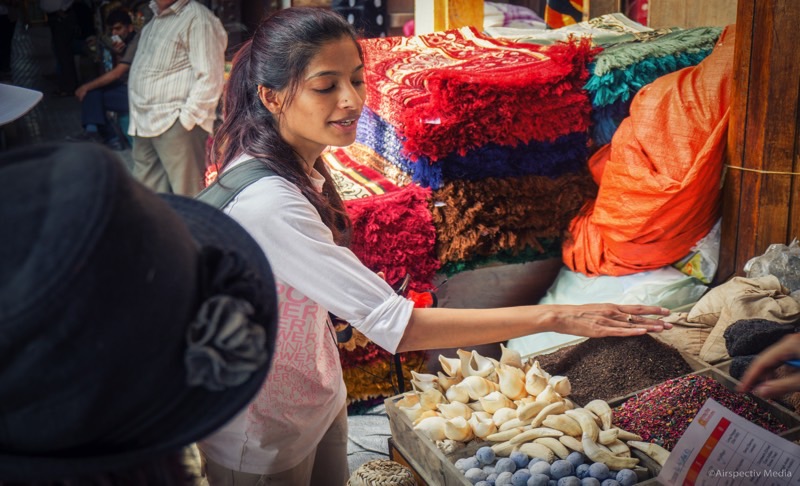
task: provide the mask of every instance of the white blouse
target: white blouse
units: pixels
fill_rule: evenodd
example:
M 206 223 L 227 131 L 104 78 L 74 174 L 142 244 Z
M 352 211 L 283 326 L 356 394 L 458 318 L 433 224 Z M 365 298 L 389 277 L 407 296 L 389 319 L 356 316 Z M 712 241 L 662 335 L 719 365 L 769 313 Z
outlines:
M 413 302 L 397 295 L 387 283 L 363 265 L 349 249 L 336 245 L 329 229 L 323 224 L 317 211 L 295 185 L 278 176 L 261 178 L 244 190 L 223 210 L 250 232 L 265 252 L 275 275 L 279 297 L 279 328 L 274 359 L 264 385 L 252 403 L 231 422 L 197 445 L 211 460 L 231 469 L 256 474 L 273 474 L 294 467 L 312 451 L 345 404 L 346 394 L 334 331 L 328 319 L 328 311 L 349 322 L 378 345 L 393 353 L 399 344 L 413 309 Z M 318 172 L 310 177 L 319 190 L 324 181 Z M 241 157 L 234 164 L 243 162 L 249 157 Z

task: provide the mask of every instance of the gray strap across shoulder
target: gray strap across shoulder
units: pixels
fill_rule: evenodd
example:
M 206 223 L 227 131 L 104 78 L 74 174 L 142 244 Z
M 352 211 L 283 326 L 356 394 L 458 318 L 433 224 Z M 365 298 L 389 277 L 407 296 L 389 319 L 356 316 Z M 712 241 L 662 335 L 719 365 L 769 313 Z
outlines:
M 265 166 L 264 163 L 256 159 L 250 159 L 224 172 L 210 185 L 194 197 L 199 200 L 220 209 L 224 208 L 233 198 L 246 187 L 256 181 L 262 178 L 276 175 L 275 172 Z

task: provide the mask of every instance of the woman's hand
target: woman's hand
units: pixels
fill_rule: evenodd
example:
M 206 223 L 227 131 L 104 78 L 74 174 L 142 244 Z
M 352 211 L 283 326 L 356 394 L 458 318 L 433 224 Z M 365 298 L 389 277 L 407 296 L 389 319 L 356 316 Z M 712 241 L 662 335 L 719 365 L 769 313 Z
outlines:
M 800 391 L 800 369 L 794 368 L 788 375 L 781 378 L 775 378 L 775 370 L 787 361 L 800 359 L 800 333 L 794 333 L 784 337 L 776 343 L 762 351 L 749 366 L 741 380 L 738 390 L 742 392 L 752 391 L 756 395 L 766 398 L 780 397 L 791 392 Z
M 669 316 L 670 310 L 657 306 L 602 304 L 587 304 L 583 305 L 571 305 L 559 306 L 556 310 L 556 332 L 591 337 L 620 336 L 632 336 L 644 334 L 648 332 L 660 332 L 665 329 L 671 329 L 672 325 L 659 319 L 647 316 Z

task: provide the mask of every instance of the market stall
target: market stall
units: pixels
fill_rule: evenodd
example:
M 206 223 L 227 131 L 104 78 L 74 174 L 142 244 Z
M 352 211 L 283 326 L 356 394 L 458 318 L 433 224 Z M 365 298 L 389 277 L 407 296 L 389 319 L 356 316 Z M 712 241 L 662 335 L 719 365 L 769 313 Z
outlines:
M 731 56 L 724 51 L 709 57 L 722 29 L 668 29 L 656 32 L 616 14 L 559 31 L 528 30 L 512 39 L 491 37 L 470 27 L 416 36 L 361 40 L 368 91 L 355 145 L 333 149 L 324 156 L 343 189 L 354 226 L 353 251 L 369 268 L 384 274 L 390 285 L 398 285 L 408 275 L 411 292 L 446 292 L 442 305 L 476 306 L 476 299 L 463 299 L 448 290 L 447 282 L 461 280 L 461 295 L 480 294 L 487 285 L 478 273 L 490 268 L 510 293 L 528 289 L 527 299 L 484 301 L 477 307 L 535 303 L 545 288 L 558 278 L 553 271 L 517 271 L 522 264 L 563 260 L 572 270 L 592 276 L 609 273 L 606 261 L 630 274 L 667 266 L 690 254 L 696 241 L 707 234 L 717 218 L 719 192 L 707 174 L 719 169 L 720 137 L 708 138 L 704 129 L 718 133 L 728 108 L 712 91 L 725 88 L 713 75 Z M 695 125 L 685 124 L 663 131 L 660 118 L 646 123 L 665 140 L 675 133 L 692 134 L 679 159 L 663 150 L 665 176 L 646 186 L 649 168 L 662 162 L 642 156 L 635 163 L 642 166 L 640 181 L 617 177 L 614 190 L 604 176 L 634 165 L 617 154 L 601 148 L 590 132 L 599 126 L 597 115 L 608 108 L 624 119 L 643 85 L 688 66 L 698 68 L 677 96 L 696 87 L 695 79 L 711 78 L 708 91 L 716 104 L 708 117 L 698 117 Z M 391 365 L 391 357 L 363 340 L 342 346 L 342 361 L 348 380 L 351 404 L 372 402 L 400 389 L 412 370 L 425 373 L 425 360 L 408 361 L 406 368 Z M 664 105 L 672 86 L 665 78 L 654 105 Z M 598 220 L 610 207 L 624 213 L 609 216 L 615 225 Z M 617 121 L 608 118 L 604 131 L 609 138 L 617 129 Z M 703 197 L 706 202 L 693 208 L 683 202 Z M 537 342 L 533 348 L 519 347 L 526 354 L 547 346 Z M 703 150 L 708 154 L 705 165 L 694 155 Z M 620 124 L 622 132 L 645 122 Z M 691 264 L 675 271 L 697 272 Z M 678 307 L 694 300 L 670 302 Z M 621 255 L 616 239 L 626 244 Z M 653 228 L 634 238 L 648 224 Z M 704 149 L 700 140 L 710 140 Z
M 392 459 L 410 467 L 416 473 L 418 484 L 440 485 L 497 484 L 546 484 L 549 479 L 568 481 L 588 477 L 617 480 L 618 484 L 659 483 L 654 479 L 670 457 L 670 453 L 708 399 L 713 399 L 746 420 L 790 441 L 800 440 L 800 416 L 783 404 L 736 392 L 737 381 L 728 374 L 730 361 L 714 366 L 683 353 L 646 335 L 640 338 L 588 340 L 524 359 L 507 349 L 499 362 L 487 359 L 474 352 L 462 351 L 456 356 L 440 356 L 445 373 L 416 377 L 414 391 L 385 400 L 391 428 L 390 453 Z M 789 460 L 788 475 L 797 474 L 798 464 Z
M 427 358 L 428 369 L 418 368 L 413 375 L 414 391 L 391 397 L 384 402 L 391 426 L 390 456 L 414 469 L 418 480 L 430 484 L 474 484 L 482 476 L 471 467 L 476 461 L 485 474 L 526 443 L 551 444 L 550 453 L 537 446 L 527 446 L 526 468 L 518 454 L 517 468 L 529 470 L 536 451 L 553 463 L 581 451 L 583 464 L 611 462 L 610 471 L 631 470 L 637 483 L 653 478 L 706 399 L 713 398 L 749 421 L 791 442 L 800 439 L 796 396 L 772 402 L 733 392 L 744 367 L 779 332 L 795 332 L 798 319 L 790 292 L 797 289 L 783 280 L 748 282 L 743 287 L 721 286 L 705 295 L 720 299 L 699 301 L 714 277 L 717 261 L 701 244 L 710 237 L 719 253 L 720 186 L 730 114 L 735 28 L 635 29 L 617 16 L 620 38 L 593 43 L 595 51 L 584 60 L 583 88 L 589 95 L 589 122 L 574 131 L 538 136 L 529 128 L 520 143 L 493 137 L 493 128 L 465 128 L 455 109 L 450 111 L 426 97 L 394 96 L 414 86 L 453 91 L 441 99 L 455 99 L 462 110 L 475 100 L 459 92 L 459 79 L 429 51 L 423 57 L 441 70 L 433 76 L 413 60 L 420 47 L 448 51 L 449 63 L 458 58 L 451 46 L 432 37 L 380 42 L 381 69 L 370 74 L 378 92 L 368 101 L 358 142 L 341 156 L 352 156 L 385 175 L 401 190 L 416 185 L 428 189 L 429 206 L 436 235 L 431 252 L 440 265 L 428 290 L 466 270 L 482 269 L 485 262 L 463 265 L 470 258 L 448 260 L 447 245 L 456 233 L 450 219 L 436 217 L 444 209 L 483 196 L 481 190 L 499 194 L 490 171 L 499 169 L 515 185 L 550 161 L 569 175 L 570 164 L 584 156 L 599 192 L 589 193 L 568 227 L 556 224 L 555 245 L 564 249 L 564 261 L 575 275 L 556 275 L 547 298 L 563 297 L 558 281 L 570 279 L 572 294 L 580 293 L 581 276 L 615 279 L 621 291 L 612 301 L 636 295 L 634 302 L 671 304 L 676 331 L 643 340 L 578 340 L 568 337 L 516 347 L 522 357 L 516 367 L 526 376 L 537 367 L 549 379 L 561 376 L 571 384 L 565 396 L 538 400 L 540 407 L 562 402 L 564 411 L 608 405 L 612 422 L 598 425 L 598 434 L 616 427 L 630 433 L 620 457 L 629 454 L 633 460 L 621 461 L 593 448 L 589 457 L 582 442 L 583 427 L 547 437 L 533 437 L 531 422 L 479 436 L 478 431 L 501 427 L 504 421 L 480 415 L 469 424 L 474 412 L 485 413 L 500 399 L 507 421 L 540 397 L 538 392 L 516 397 L 502 393 L 503 375 L 513 374 L 501 356 L 466 350 L 469 359 L 444 350 Z M 455 376 L 446 370 L 463 359 L 460 370 L 490 362 L 484 393 L 471 395 L 462 403 L 447 392 L 467 376 Z M 516 36 L 513 46 L 472 33 L 471 41 L 501 49 L 532 45 L 531 52 L 546 55 L 557 34 Z M 759 346 L 727 349 L 737 332 L 769 329 Z M 684 275 L 656 289 L 641 277 L 673 272 Z M 564 155 L 576 140 L 558 144 L 563 136 L 584 136 L 587 153 Z M 488 253 L 505 265 L 536 260 L 513 248 L 517 261 L 497 259 L 497 248 Z M 494 165 L 494 161 L 512 161 L 521 145 L 527 164 Z M 437 197 L 448 184 L 462 184 L 454 198 Z M 513 101 L 490 98 L 497 113 Z M 619 202 L 638 197 L 647 202 L 637 208 Z M 495 458 L 482 460 L 477 452 L 490 446 Z M 438 38 L 457 43 L 461 33 L 439 34 Z M 674 130 L 676 118 L 690 119 L 679 134 Z M 742 303 L 758 293 L 762 307 Z M 393 48 L 404 52 L 402 63 L 390 57 Z M 576 30 L 590 32 L 604 22 L 591 23 Z M 690 101 L 680 93 L 681 83 L 692 92 Z M 585 287 L 581 296 L 591 298 L 595 289 Z M 453 213 L 462 218 L 470 211 L 461 207 Z M 643 292 L 624 295 L 637 283 Z M 478 134 L 459 143 L 460 133 Z M 543 196 L 524 205 L 532 206 L 551 196 Z M 516 434 L 488 437 L 517 428 Z M 460 408 L 461 418 L 445 415 Z M 663 210 L 667 219 L 650 219 Z M 547 252 L 539 239 L 539 257 Z M 386 81 L 388 71 L 400 77 Z M 407 111 L 406 102 L 421 109 Z M 552 299 L 546 303 L 578 303 Z M 567 420 L 552 418 L 550 425 Z

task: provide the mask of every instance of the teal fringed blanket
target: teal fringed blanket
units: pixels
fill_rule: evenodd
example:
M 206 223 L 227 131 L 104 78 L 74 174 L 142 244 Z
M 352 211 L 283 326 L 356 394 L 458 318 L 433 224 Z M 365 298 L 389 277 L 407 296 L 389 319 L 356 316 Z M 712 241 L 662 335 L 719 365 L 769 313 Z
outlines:
M 683 68 L 696 65 L 711 53 L 713 45 L 707 49 L 682 52 L 650 58 L 646 58 L 625 68 L 612 70 L 601 76 L 592 75 L 584 88 L 589 91 L 593 107 L 599 107 L 611 105 L 619 101 L 628 101 L 644 86 L 652 82 L 659 77 Z
M 592 124 L 591 133 L 594 144 L 599 145 L 609 143 L 619 124 L 628 114 L 628 108 L 631 100 L 640 89 L 660 77 L 687 67 L 697 65 L 710 54 L 723 29 L 715 27 L 702 27 L 690 29 L 669 31 L 655 31 L 637 35 L 637 40 L 612 45 L 598 54 L 589 68 L 591 74 L 585 88 L 589 94 L 592 104 Z
M 641 34 L 633 41 L 615 44 L 605 49 L 596 56 L 594 63 L 590 70 L 592 76 L 602 76 L 614 70 L 624 69 L 646 59 L 661 57 L 686 52 L 693 52 L 709 50 L 713 48 L 722 31 L 720 27 L 698 27 L 700 28 L 682 29 L 674 30 L 669 32 L 657 31 Z

